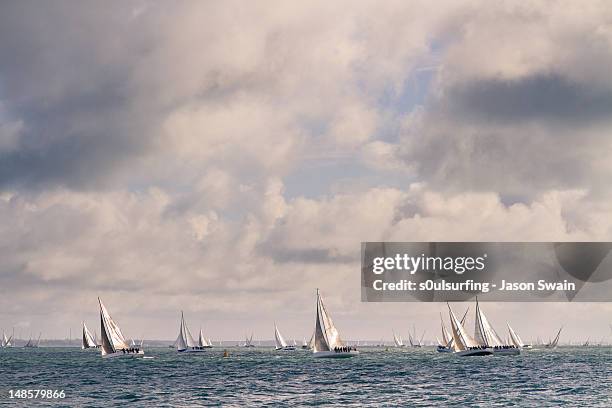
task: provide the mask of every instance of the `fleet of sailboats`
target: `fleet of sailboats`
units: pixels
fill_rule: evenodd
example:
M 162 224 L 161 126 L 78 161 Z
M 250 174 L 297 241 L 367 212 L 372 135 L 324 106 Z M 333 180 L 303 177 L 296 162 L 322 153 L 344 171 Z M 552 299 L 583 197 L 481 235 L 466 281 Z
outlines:
M 448 303 L 450 327 L 449 331 L 440 312 L 440 327 L 441 339 L 436 337 L 437 344 L 434 350 L 441 353 L 451 353 L 460 356 L 505 355 L 518 355 L 523 350 L 534 348 L 531 344 L 525 343 L 516 331 L 507 323 L 507 334 L 504 339 L 498 334 L 485 314 L 476 298 L 476 305 L 473 337 L 466 328 L 465 321 L 469 308 L 459 320 Z M 352 357 L 359 354 L 356 347 L 350 346 L 342 340 L 324 303 L 321 294 L 317 288 L 316 295 L 316 314 L 314 331 L 309 341 L 304 337 L 300 347 L 295 339 L 289 345 L 275 322 L 274 327 L 275 350 L 295 350 L 299 348 L 312 351 L 313 356 L 317 358 L 343 358 Z M 125 356 L 135 357 L 144 355 L 142 337 L 139 343 L 132 338 L 127 342 L 118 325 L 112 318 L 99 297 L 101 341 L 97 341 L 97 334 L 93 335 L 83 320 L 82 325 L 81 349 L 101 349 L 102 358 Z M 186 323 L 182 310 L 178 337 L 172 346 L 182 353 L 200 352 L 213 347 L 212 341 L 204 335 L 201 327 L 196 342 Z M 536 344 L 549 349 L 557 348 L 563 327 L 560 327 L 553 339 L 544 344 L 539 338 Z M 0 348 L 14 347 L 14 333 L 9 337 L 3 329 L 0 339 Z M 423 347 L 424 331 L 421 339 L 416 340 L 414 325 L 413 332 L 408 334 L 410 347 Z M 408 347 L 401 335 L 392 329 L 393 342 L 396 348 Z M 36 348 L 40 346 L 41 333 L 36 340 L 31 336 L 23 347 L 28 348 Z M 241 346 L 249 348 L 255 347 L 253 343 L 253 332 Z M 585 343 L 575 343 L 584 346 L 591 345 L 588 338 Z M 599 345 L 603 344 L 603 340 L 599 343 L 593 343 Z
M 199 341 L 204 339 L 201 336 L 198 343 L 194 340 L 184 318 L 183 310 L 181 312 L 181 319 L 180 323 L 179 332 L 176 342 L 176 348 L 178 352 L 183 353 L 193 353 L 202 352 L 209 347 L 205 347 L 203 343 Z M 206 341 L 205 345 L 208 346 Z

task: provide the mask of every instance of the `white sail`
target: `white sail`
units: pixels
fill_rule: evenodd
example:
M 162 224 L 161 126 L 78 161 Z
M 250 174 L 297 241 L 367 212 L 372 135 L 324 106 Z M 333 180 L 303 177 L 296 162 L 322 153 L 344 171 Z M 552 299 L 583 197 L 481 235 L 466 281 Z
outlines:
M 517 333 L 511 327 L 508 322 L 507 325 L 509 332 L 511 344 L 512 344 L 517 347 L 521 348 L 525 345 L 524 344 L 522 340 Z
M 468 334 L 463 325 L 456 317 L 453 312 L 448 304 L 452 335 L 453 339 L 453 349 L 456 351 L 462 351 L 472 347 L 477 347 L 478 343 Z
M 402 337 L 397 335 L 396 334 L 393 330 L 393 336 L 394 342 L 397 348 L 398 347 L 402 347 L 404 346 Z
M 97 345 L 86 325 L 83 321 L 82 326 L 82 349 L 95 348 Z
M 308 342 L 307 347 L 310 351 L 311 350 L 314 348 L 315 336 L 316 330 L 315 330 L 312 335 L 309 341 Z
M 503 341 L 500 338 L 490 324 L 488 320 L 480 308 L 476 298 L 476 310 L 475 333 L 474 338 L 479 346 L 492 347 L 500 346 L 504 345 Z
M 3 331 L 2 339 L 1 342 L 0 346 L 4 348 L 5 347 L 7 347 L 9 343 L 9 339 L 7 337 L 5 332 Z
M 102 355 L 112 354 L 121 349 L 128 349 L 129 347 L 119 327 L 111 317 L 101 300 L 98 298 L 100 307 L 101 327 L 101 335 L 102 339 L 101 350 Z
M 196 347 L 197 345 L 192 336 L 187 326 L 184 318 L 183 311 L 181 311 L 181 319 L 178 338 L 177 339 L 177 351 L 181 351 L 185 350 L 189 348 Z
M 442 316 L 441 312 L 440 314 L 441 324 L 442 340 L 443 346 L 448 346 L 451 341 L 452 341 L 452 337 L 445 326 Z
M 338 331 L 334 325 L 332 320 L 323 303 L 321 296 L 317 288 L 317 309 L 313 350 L 314 352 L 327 351 L 332 351 L 337 347 L 345 347 L 345 343 L 340 338 Z
M 204 337 L 202 329 L 201 328 L 199 333 L 198 340 L 198 346 L 201 347 L 212 347 L 212 342 L 208 339 Z
M 136 347 L 136 343 L 132 337 L 130 341 L 130 346 L 132 347 Z
M 277 325 L 276 324 L 274 325 L 275 331 L 275 340 L 276 348 L 279 349 L 287 347 L 287 344 L 285 340 L 278 329 Z

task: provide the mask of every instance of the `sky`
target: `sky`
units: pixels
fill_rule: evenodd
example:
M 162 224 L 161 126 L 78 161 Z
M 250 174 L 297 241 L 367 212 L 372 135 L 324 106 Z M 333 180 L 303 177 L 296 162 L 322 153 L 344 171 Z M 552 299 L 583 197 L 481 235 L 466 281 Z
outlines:
M 182 309 L 193 331 L 201 325 L 212 339 L 272 338 L 274 321 L 287 338 L 309 337 L 314 327 L 315 288 L 319 288 L 344 339 L 391 339 L 391 329 L 405 334 L 414 326 L 434 339 L 445 304 L 407 303 L 360 303 L 360 242 L 366 241 L 612 241 L 611 149 L 612 145 L 612 11 L 609 2 L 357 1 L 92 2 L 3 1 L 0 10 L 0 327 L 28 336 L 41 331 L 46 338 L 62 338 L 79 331 L 81 320 L 97 328 L 99 295 L 127 336 L 174 340 Z M 482 306 L 499 332 L 508 320 L 522 338 L 551 337 L 563 323 L 565 340 L 609 338 L 612 305 L 604 303 L 490 303 Z

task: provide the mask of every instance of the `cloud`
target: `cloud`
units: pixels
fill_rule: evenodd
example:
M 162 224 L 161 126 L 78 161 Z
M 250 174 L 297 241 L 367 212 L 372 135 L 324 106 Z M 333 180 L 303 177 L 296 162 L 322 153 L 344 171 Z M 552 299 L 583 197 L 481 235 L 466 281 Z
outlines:
M 186 2 L 167 4 L 135 1 L 108 6 L 59 2 L 51 5 L 25 2 L 7 4 L 0 15 L 0 264 L 0 308 L 50 333 L 95 315 L 95 297 L 101 295 L 124 325 L 152 336 L 172 338 L 178 310 L 183 309 L 210 323 L 220 336 L 241 336 L 245 326 L 266 327 L 279 310 L 293 319 L 289 330 L 308 336 L 312 319 L 312 288 L 320 287 L 351 334 L 362 334 L 365 320 L 375 330 L 385 330 L 381 316 L 410 318 L 426 326 L 436 305 L 423 305 L 423 311 L 402 312 L 387 305 L 360 305 L 358 299 L 359 242 L 366 240 L 553 240 L 610 239 L 609 165 L 611 31 L 606 26 L 611 15 L 605 2 L 551 8 L 545 1 L 515 4 L 463 3 L 344 2 L 274 3 L 265 8 L 245 2 L 214 3 Z M 427 80 L 414 73 L 428 71 Z

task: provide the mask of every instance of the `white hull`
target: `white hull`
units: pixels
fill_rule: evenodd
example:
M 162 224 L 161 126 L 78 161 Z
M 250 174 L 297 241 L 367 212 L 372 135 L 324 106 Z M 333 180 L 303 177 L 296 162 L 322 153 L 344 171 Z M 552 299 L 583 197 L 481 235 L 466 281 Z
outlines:
M 520 348 L 524 349 L 528 349 L 527 350 L 534 348 L 533 347 L 532 345 L 524 345 Z
M 278 351 L 295 351 L 296 349 L 296 347 L 292 346 L 287 346 L 283 347 L 276 347 L 275 350 Z
M 313 357 L 316 358 L 348 358 L 356 356 L 359 354 L 359 351 L 353 350 L 348 352 L 323 351 L 313 352 Z
M 493 354 L 491 350 L 489 349 L 474 349 L 470 350 L 466 350 L 455 352 L 454 354 L 458 356 L 480 356 L 491 355 Z
M 520 355 L 521 352 L 519 348 L 510 348 L 508 349 L 493 349 L 493 354 L 496 355 Z
M 452 349 L 445 347 L 437 347 L 436 350 L 437 352 L 442 353 L 452 353 L 453 351 Z
M 113 353 L 102 355 L 102 358 L 132 358 L 143 357 L 144 355 L 144 350 L 140 350 L 136 353 L 124 353 L 120 351 Z

